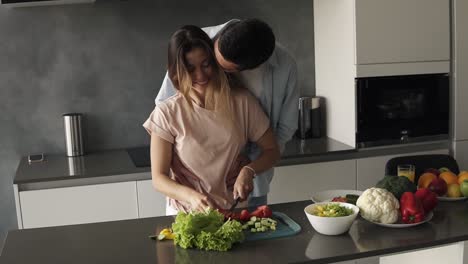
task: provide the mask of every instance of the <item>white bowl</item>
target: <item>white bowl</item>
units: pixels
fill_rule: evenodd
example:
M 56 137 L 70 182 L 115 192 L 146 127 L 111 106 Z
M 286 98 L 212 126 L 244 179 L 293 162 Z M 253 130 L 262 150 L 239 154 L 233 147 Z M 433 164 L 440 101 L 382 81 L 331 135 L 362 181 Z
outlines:
M 321 203 L 316 203 L 305 207 L 304 211 L 309 221 L 314 229 L 319 233 L 326 235 L 338 235 L 347 232 L 350 228 L 353 222 L 356 218 L 359 212 L 359 207 L 352 204 L 347 203 L 333 202 L 325 202 Z M 338 204 L 342 206 L 349 208 L 353 210 L 353 214 L 348 216 L 336 217 L 322 217 L 311 214 L 315 211 L 315 207 L 319 205 L 325 205 L 330 203 Z

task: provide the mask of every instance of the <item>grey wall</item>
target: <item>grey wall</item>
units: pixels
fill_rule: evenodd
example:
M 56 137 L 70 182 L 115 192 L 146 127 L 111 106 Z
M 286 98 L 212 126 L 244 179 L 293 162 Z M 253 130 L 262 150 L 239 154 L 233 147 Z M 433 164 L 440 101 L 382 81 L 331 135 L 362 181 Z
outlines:
M 67 112 L 81 112 L 86 114 L 88 152 L 148 144 L 148 138 L 141 126 L 154 106 L 153 102 L 165 72 L 167 41 L 173 31 L 185 24 L 204 26 L 221 24 L 230 19 L 256 17 L 264 20 L 271 25 L 279 41 L 288 48 L 297 59 L 302 94 L 314 95 L 313 19 L 312 0 L 241 0 L 231 1 L 197 0 L 173 0 L 133 1 L 99 1 L 93 5 L 81 5 L 8 9 L 0 6 L 0 249 L 8 229 L 17 228 L 12 183 L 20 157 L 32 153 L 64 153 L 64 141 L 61 114 Z

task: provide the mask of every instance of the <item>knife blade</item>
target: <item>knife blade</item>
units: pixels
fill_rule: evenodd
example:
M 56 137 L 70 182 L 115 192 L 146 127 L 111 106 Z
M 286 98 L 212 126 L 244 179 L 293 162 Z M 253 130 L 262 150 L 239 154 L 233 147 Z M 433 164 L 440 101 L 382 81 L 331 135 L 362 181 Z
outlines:
M 240 197 L 238 197 L 235 201 L 235 202 L 231 207 L 229 210 L 231 213 L 233 211 L 238 204 L 240 200 Z

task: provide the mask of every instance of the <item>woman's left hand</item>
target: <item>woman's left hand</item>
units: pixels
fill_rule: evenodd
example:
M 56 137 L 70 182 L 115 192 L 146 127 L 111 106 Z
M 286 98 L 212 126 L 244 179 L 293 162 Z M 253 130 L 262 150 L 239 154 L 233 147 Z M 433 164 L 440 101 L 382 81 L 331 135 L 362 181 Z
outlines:
M 245 201 L 248 197 L 248 196 L 253 189 L 253 180 L 254 174 L 251 170 L 244 168 L 242 168 L 238 176 L 234 185 L 233 192 L 234 198 L 240 197 L 240 201 Z

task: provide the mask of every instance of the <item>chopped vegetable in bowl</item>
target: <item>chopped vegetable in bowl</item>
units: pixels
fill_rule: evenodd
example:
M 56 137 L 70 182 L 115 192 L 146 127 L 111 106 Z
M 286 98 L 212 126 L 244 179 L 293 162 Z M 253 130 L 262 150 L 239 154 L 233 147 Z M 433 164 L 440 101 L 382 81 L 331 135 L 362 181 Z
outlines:
M 347 208 L 336 203 L 328 203 L 330 204 L 320 205 L 316 206 L 314 212 L 312 212 L 313 215 L 323 217 L 337 217 L 348 216 L 354 214 L 353 209 L 349 208 Z
M 310 223 L 315 230 L 319 233 L 326 235 L 338 235 L 347 232 L 350 228 L 359 213 L 359 207 L 348 203 L 343 203 L 328 202 L 324 203 L 319 203 L 311 204 L 304 208 L 304 211 Z

